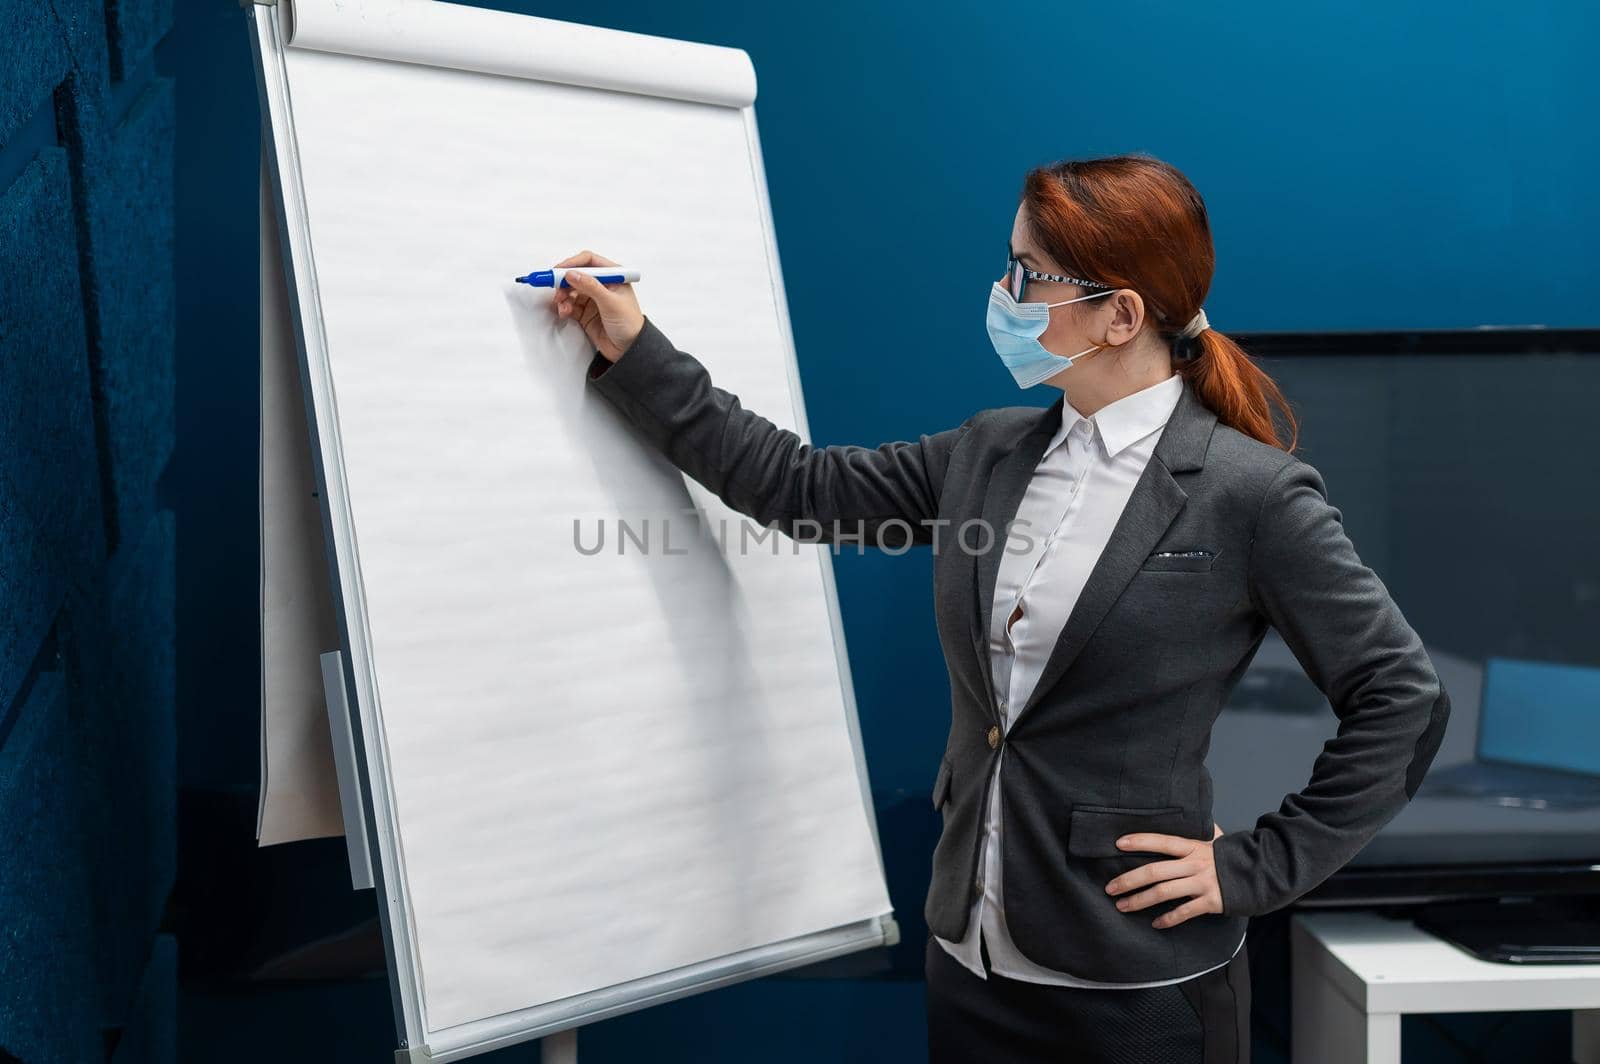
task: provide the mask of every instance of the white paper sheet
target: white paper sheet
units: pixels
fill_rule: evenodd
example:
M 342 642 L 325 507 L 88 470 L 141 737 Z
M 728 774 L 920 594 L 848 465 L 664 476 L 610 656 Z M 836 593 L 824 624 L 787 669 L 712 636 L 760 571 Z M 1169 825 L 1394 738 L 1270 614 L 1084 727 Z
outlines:
M 752 104 L 756 94 L 755 75 L 747 54 L 741 50 L 593 27 L 576 23 L 427 0 L 285 0 L 292 47 L 436 66 L 739 108 Z
M 319 656 L 339 645 L 328 581 L 327 566 L 295 345 L 271 204 L 264 201 L 261 213 L 262 271 L 260 486 L 261 742 L 257 843 L 263 846 L 344 833 Z
M 717 521 L 736 536 L 743 519 L 648 448 L 583 380 L 591 350 L 575 326 L 557 324 L 544 293 L 510 280 L 587 247 L 644 271 L 638 290 L 647 314 L 752 410 L 793 429 L 795 404 L 746 112 L 732 108 L 291 48 L 288 66 L 311 231 L 405 873 L 431 1031 L 889 913 L 890 908 L 854 757 L 819 549 L 780 539 L 746 553 L 717 549 Z M 674 553 L 581 555 L 573 545 L 573 525 L 672 517 Z M 699 508 L 701 539 L 679 510 Z

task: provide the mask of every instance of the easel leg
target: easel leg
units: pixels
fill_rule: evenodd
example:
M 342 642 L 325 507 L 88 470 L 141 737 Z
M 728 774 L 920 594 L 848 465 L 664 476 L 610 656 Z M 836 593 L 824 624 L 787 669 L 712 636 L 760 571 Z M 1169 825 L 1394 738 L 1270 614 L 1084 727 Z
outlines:
M 1572 1053 L 1574 1064 L 1600 1064 L 1600 1010 L 1574 1010 L 1572 1014 Z
M 574 1028 L 541 1038 L 541 1064 L 577 1064 L 577 1029 Z

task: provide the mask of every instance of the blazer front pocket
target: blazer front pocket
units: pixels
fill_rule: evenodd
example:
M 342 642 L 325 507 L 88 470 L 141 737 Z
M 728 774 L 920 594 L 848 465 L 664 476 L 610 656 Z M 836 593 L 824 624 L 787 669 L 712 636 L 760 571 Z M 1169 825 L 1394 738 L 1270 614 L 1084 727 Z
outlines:
M 1203 549 L 1178 551 L 1160 551 L 1150 554 L 1141 567 L 1141 571 L 1163 571 L 1202 572 L 1211 570 L 1216 557 L 1216 552 Z
M 1082 857 L 1141 857 L 1139 863 L 1159 859 L 1163 856 L 1150 851 L 1126 850 L 1117 847 L 1116 840 L 1124 835 L 1141 832 L 1186 836 L 1189 818 L 1182 807 L 1176 805 L 1150 808 L 1077 805 L 1071 809 L 1067 845 L 1069 854 Z

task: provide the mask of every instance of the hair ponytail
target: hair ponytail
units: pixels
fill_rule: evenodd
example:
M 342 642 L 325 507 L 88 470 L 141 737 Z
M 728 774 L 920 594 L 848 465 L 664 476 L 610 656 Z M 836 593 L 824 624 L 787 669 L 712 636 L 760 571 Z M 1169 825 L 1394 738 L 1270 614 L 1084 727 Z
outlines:
M 1065 272 L 1141 293 L 1158 335 L 1171 342 L 1175 368 L 1192 383 L 1199 397 L 1221 422 L 1260 441 L 1293 452 L 1298 436 L 1298 423 L 1279 387 L 1235 342 L 1210 327 L 1189 338 L 1181 332 L 1200 310 L 1210 287 L 1216 259 L 1205 206 L 1196 188 L 1174 167 L 1141 152 L 1081 161 L 1065 161 L 1030 170 L 1024 180 L 1022 199 L 1034 239 Z M 1285 448 L 1271 414 L 1274 404 L 1282 410 L 1290 430 L 1290 444 Z
M 1298 423 L 1286 399 L 1275 381 L 1259 367 L 1241 347 L 1222 333 L 1208 328 L 1189 340 L 1179 340 L 1188 347 L 1189 356 L 1177 362 L 1177 370 L 1192 383 L 1202 402 L 1216 414 L 1219 421 L 1262 442 L 1294 452 L 1298 436 Z M 1286 447 L 1279 436 L 1271 414 L 1272 402 L 1282 409 L 1289 426 L 1290 442 Z M 1174 358 L 1179 359 L 1179 348 L 1175 343 Z

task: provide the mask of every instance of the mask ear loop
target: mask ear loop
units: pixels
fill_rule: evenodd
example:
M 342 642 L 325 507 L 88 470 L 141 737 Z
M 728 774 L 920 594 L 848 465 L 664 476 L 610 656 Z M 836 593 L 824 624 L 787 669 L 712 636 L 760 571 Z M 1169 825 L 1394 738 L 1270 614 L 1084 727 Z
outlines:
M 1043 304 L 1048 308 L 1052 308 L 1058 306 L 1102 297 L 1113 294 L 1116 290 L 1110 290 L 1055 303 Z
M 1066 359 L 1068 369 L 1075 366 L 1077 360 L 1092 353 L 1105 349 L 1108 345 L 1097 345 L 1072 356 L 1058 356 Z M 1053 307 L 1101 297 L 1113 294 L 1117 291 L 1115 288 L 1105 291 L 1052 304 L 1044 304 L 1048 307 Z

